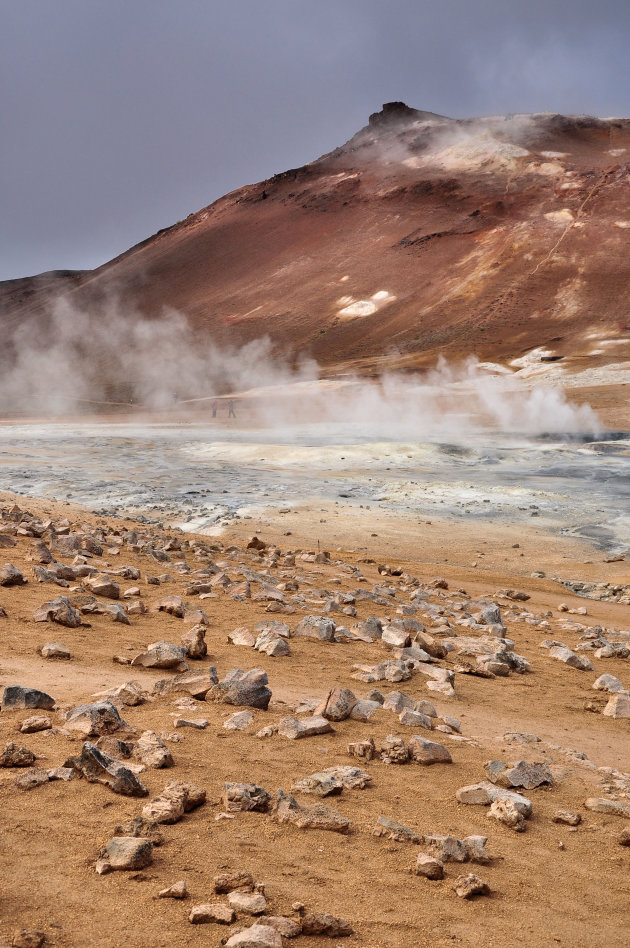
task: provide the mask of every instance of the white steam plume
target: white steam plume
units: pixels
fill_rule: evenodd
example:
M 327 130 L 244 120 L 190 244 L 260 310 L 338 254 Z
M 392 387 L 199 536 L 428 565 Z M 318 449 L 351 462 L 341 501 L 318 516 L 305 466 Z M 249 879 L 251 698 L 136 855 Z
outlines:
M 0 363 L 0 404 L 5 415 L 21 412 L 42 416 L 58 416 L 79 411 L 102 414 L 121 404 L 148 411 L 171 408 L 177 393 L 179 411 L 188 408 L 203 419 L 214 396 L 226 393 L 238 393 L 242 406 L 241 419 L 266 426 L 317 423 L 354 426 L 357 434 L 418 440 L 425 438 L 465 439 L 470 432 L 495 430 L 530 435 L 546 432 L 587 433 L 602 430 L 596 415 L 588 406 L 569 404 L 562 391 L 545 387 L 530 388 L 513 375 L 490 375 L 473 358 L 454 368 L 441 359 L 435 370 L 421 374 L 386 373 L 374 381 L 356 377 L 320 381 L 317 363 L 305 359 L 294 365 L 274 353 L 270 339 L 257 339 L 240 348 L 222 347 L 196 337 L 183 316 L 173 310 L 156 319 L 145 319 L 112 302 L 95 315 L 78 311 L 66 302 L 57 303 L 45 324 L 24 324 L 4 345 L 4 364 Z

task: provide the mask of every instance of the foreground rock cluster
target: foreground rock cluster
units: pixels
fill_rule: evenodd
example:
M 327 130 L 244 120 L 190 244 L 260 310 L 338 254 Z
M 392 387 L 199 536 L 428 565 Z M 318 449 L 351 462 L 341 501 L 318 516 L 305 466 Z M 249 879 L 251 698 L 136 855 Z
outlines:
M 387 913 L 364 902 L 362 874 L 382 874 L 388 898 L 404 890 L 457 916 L 459 902 L 476 902 L 480 925 L 496 900 L 510 899 L 533 846 L 555 861 L 569 848 L 589 854 L 594 832 L 627 868 L 630 834 L 630 774 L 580 750 L 517 725 L 539 713 L 519 698 L 529 692 L 559 708 L 579 700 L 580 723 L 628 747 L 630 664 L 625 631 L 567 609 L 530 607 L 530 593 L 511 587 L 469 592 L 439 575 L 418 577 L 409 570 L 355 555 L 336 560 L 327 553 L 275 548 L 256 535 L 246 547 L 102 520 L 44 519 L 15 506 L 1 512 L 0 535 L 7 561 L 0 571 L 0 630 L 3 634 L 0 790 L 14 822 L 20 812 L 43 832 L 48 813 L 66 813 L 75 862 L 58 870 L 70 878 L 79 865 L 92 904 L 103 906 L 137 884 L 146 911 L 175 933 L 170 943 L 187 944 L 189 926 L 204 926 L 214 944 L 280 946 L 294 938 L 347 939 L 358 944 L 404 944 L 388 930 Z M 38 899 L 28 891 L 24 900 L 35 931 L 54 944 Z M 21 930 L 16 907 L 0 932 L 18 945 Z M 349 858 L 364 869 L 344 881 Z M 416 919 L 412 942 L 421 943 L 424 921 Z

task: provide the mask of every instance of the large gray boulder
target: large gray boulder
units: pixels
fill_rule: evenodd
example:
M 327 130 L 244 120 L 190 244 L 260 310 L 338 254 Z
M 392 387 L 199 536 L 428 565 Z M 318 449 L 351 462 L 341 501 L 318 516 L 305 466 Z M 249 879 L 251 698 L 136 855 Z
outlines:
M 82 751 L 80 757 L 70 757 L 63 766 L 72 768 L 81 776 L 91 783 L 96 782 L 107 786 L 115 792 L 126 796 L 143 797 L 148 796 L 148 791 L 134 773 L 108 754 L 100 750 L 92 742 L 85 742 L 82 747 Z
M 39 690 L 17 685 L 12 686 L 7 686 L 4 691 L 2 701 L 2 710 L 21 710 L 32 709 L 53 710 L 55 706 L 55 700 L 49 695 Z
M 67 712 L 65 725 L 67 729 L 80 732 L 83 736 L 88 737 L 108 735 L 120 730 L 132 730 L 126 722 L 121 718 L 117 708 L 110 701 L 99 701 L 93 703 L 79 705 Z
M 266 671 L 259 669 L 252 669 L 246 672 L 239 669 L 229 671 L 223 680 L 209 690 L 206 695 L 206 700 L 220 702 L 232 705 L 267 709 L 272 693 L 268 686 L 268 677 Z

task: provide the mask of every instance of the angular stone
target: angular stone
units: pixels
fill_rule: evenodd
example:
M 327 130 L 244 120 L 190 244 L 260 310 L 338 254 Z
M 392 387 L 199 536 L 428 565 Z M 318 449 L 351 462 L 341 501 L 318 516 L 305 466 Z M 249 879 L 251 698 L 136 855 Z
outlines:
M 549 655 L 554 658 L 576 669 L 586 671 L 593 671 L 593 666 L 590 660 L 585 656 L 580 656 L 565 646 L 552 646 L 549 650 Z
M 161 611 L 178 618 L 183 618 L 186 613 L 186 607 L 180 596 L 172 595 L 164 598 L 154 603 L 151 607 L 152 611 L 161 612 Z
M 141 735 L 135 745 L 134 750 L 134 756 L 140 760 L 148 767 L 159 769 L 173 766 L 174 762 L 170 750 L 164 741 L 153 731 L 145 731 Z
M 47 716 L 39 715 L 35 715 L 27 718 L 23 721 L 20 727 L 20 733 L 33 733 L 49 729 L 52 727 L 52 722 Z
M 125 706 L 137 706 L 145 703 L 146 699 L 145 693 L 140 683 L 134 680 L 130 680 L 112 691 L 110 694 L 111 702 Z
M 412 870 L 415 875 L 420 875 L 431 880 L 441 880 L 444 876 L 444 865 L 440 860 L 428 855 L 424 853 L 419 853 L 416 864 Z
M 187 671 L 166 679 L 162 679 L 156 682 L 153 687 L 153 693 L 159 695 L 166 695 L 178 692 L 184 692 L 199 700 L 205 700 L 207 693 L 218 683 L 217 669 L 211 665 L 208 669 L 197 671 Z
M 163 790 L 160 796 L 154 799 L 143 807 L 142 816 L 146 820 L 161 824 L 172 824 L 177 822 L 183 817 L 184 813 L 189 811 L 204 803 L 206 799 L 206 791 L 193 785 L 174 781 L 170 781 Z
M 32 709 L 53 710 L 55 706 L 55 700 L 49 695 L 39 690 L 16 685 L 5 687 L 2 700 L 2 710 L 19 710 Z
M 107 844 L 105 848 L 99 855 L 96 866 L 96 871 L 101 874 L 115 870 L 141 870 L 151 864 L 153 845 L 150 839 L 131 837 L 114 837 Z
M 513 802 L 508 799 L 494 801 L 491 805 L 487 817 L 495 819 L 517 832 L 523 832 L 526 828 L 526 822 L 525 818 L 519 811 Z
M 3 751 L 0 755 L 0 767 L 30 767 L 35 763 L 36 757 L 34 753 L 25 747 L 19 746 L 12 742 L 8 742 L 5 746 Z
M 412 830 L 400 823 L 385 816 L 381 815 L 378 819 L 375 827 L 372 832 L 372 836 L 383 837 L 395 841 L 419 844 L 420 840 L 419 836 Z
M 46 643 L 37 649 L 38 653 L 43 657 L 49 659 L 69 660 L 71 656 L 70 650 L 65 646 L 59 643 Z
M 223 680 L 209 690 L 206 696 L 206 700 L 217 701 L 232 705 L 258 708 L 263 710 L 267 709 L 272 693 L 268 686 L 268 677 L 266 671 L 257 668 L 246 672 L 236 669 L 229 672 Z
M 256 643 L 256 638 L 246 627 L 238 627 L 228 634 L 228 641 L 232 644 L 240 646 L 252 647 L 253 648 Z
M 552 822 L 564 824 L 572 826 L 576 826 L 580 824 L 582 820 L 582 818 L 580 814 L 574 811 L 560 809 L 555 812 L 552 818 Z
M 228 893 L 236 889 L 253 889 L 254 884 L 254 880 L 250 873 L 241 871 L 234 871 L 230 872 L 225 872 L 213 878 L 215 893 L 222 894 Z
M 585 802 L 585 807 L 591 811 L 630 818 L 630 803 L 602 798 L 588 798 Z
M 442 862 L 466 862 L 469 858 L 469 854 L 465 842 L 454 837 L 437 834 L 432 834 L 423 836 L 423 843 L 427 847 L 429 854 L 434 856 Z
M 116 600 L 120 599 L 120 586 L 115 582 L 106 574 L 100 574 L 96 574 L 85 578 L 84 583 L 95 595 Z
M 304 778 L 292 786 L 293 791 L 325 797 L 331 795 L 337 795 L 342 792 L 344 785 L 340 779 L 329 772 L 318 772 Z
M 77 774 L 74 768 L 62 767 L 56 767 L 58 768 L 53 768 L 46 771 L 49 780 L 52 781 L 60 780 L 66 782 L 76 778 Z
M 265 912 L 267 906 L 267 902 L 264 896 L 261 892 L 250 892 L 239 890 L 235 890 L 229 893 L 228 898 L 229 905 L 236 911 L 251 915 L 260 915 Z
M 432 719 L 429 717 L 417 711 L 406 709 L 399 714 L 399 721 L 403 726 L 414 727 L 420 727 L 431 730 L 433 726 Z
M 19 586 L 24 585 L 28 582 L 21 571 L 12 564 L 9 563 L 0 568 L 0 586 L 5 587 Z
M 367 699 L 359 699 L 354 704 L 349 715 L 350 719 L 365 722 L 369 721 L 376 713 L 382 710 L 382 706 L 379 702 L 366 700 Z
M 251 811 L 266 812 L 272 799 L 271 795 L 262 787 L 252 783 L 246 784 L 225 782 L 223 791 L 222 800 L 224 809 L 228 812 L 238 812 Z
M 626 719 L 630 718 L 630 694 L 625 692 L 613 694 L 607 703 L 602 713 L 614 719 Z
M 327 768 L 321 773 L 331 775 L 341 781 L 344 788 L 351 789 L 363 789 L 372 781 L 372 777 L 364 771 L 359 768 L 350 766 L 340 765 Z
M 165 898 L 182 899 L 187 898 L 188 894 L 187 887 L 185 880 L 181 880 L 168 887 L 159 891 L 158 894 L 158 898 Z
M 533 789 L 543 784 L 553 785 L 554 781 L 553 775 L 545 764 L 538 763 L 530 764 L 524 761 L 520 761 L 508 768 L 502 761 L 491 761 L 484 765 L 487 775 L 492 782 L 508 789 L 521 787 L 527 789 Z
M 282 789 L 278 789 L 274 808 L 277 822 L 282 823 L 291 823 L 299 828 L 312 828 L 343 833 L 347 833 L 350 825 L 349 820 L 333 809 L 322 804 L 311 807 L 304 807 L 297 803 L 294 797 L 289 794 L 285 794 Z
M 335 622 L 327 617 L 310 615 L 303 618 L 297 625 L 294 631 L 294 636 L 300 637 L 300 636 L 317 639 L 321 641 L 333 642 L 336 628 Z
M 254 722 L 254 716 L 251 711 L 247 710 L 233 713 L 223 724 L 223 728 L 227 730 L 244 730 Z
M 188 670 L 188 665 L 185 660 L 187 656 L 187 652 L 184 647 L 163 641 L 152 643 L 145 652 L 138 655 L 132 660 L 131 665 L 155 668 L 172 668 L 178 672 L 184 672 Z
M 387 625 L 389 626 L 384 627 L 382 632 L 381 641 L 394 648 L 404 648 L 409 646 L 411 642 L 411 635 L 405 630 L 395 626 Z
M 455 881 L 454 890 L 460 898 L 468 899 L 478 895 L 489 895 L 490 891 L 489 886 L 478 876 L 474 874 L 466 874 L 458 877 Z
M 291 918 L 283 916 L 265 916 L 265 925 L 271 927 L 276 931 L 284 938 L 294 938 L 299 936 L 302 932 L 302 928 L 301 921 Z
M 113 836 L 149 838 L 154 846 L 160 846 L 163 842 L 163 836 L 159 828 L 158 824 L 154 821 L 144 819 L 142 816 L 138 816 L 124 824 L 115 827 Z
M 270 926 L 261 924 L 256 924 L 230 937 L 225 944 L 225 948 L 282 948 L 282 940 L 281 936 L 275 929 Z
M 82 622 L 81 613 L 71 605 L 70 600 L 64 596 L 43 604 L 34 611 L 33 617 L 36 622 L 50 621 L 71 628 L 76 628 L 80 626 Z
M 617 693 L 625 690 L 620 680 L 612 674 L 603 674 L 598 677 L 592 686 L 593 689 L 607 691 L 611 693 Z
M 48 782 L 50 778 L 47 771 L 36 767 L 32 767 L 24 770 L 19 776 L 15 778 L 14 783 L 17 788 L 23 791 L 29 791 Z
M 289 717 L 285 717 L 280 720 L 278 727 L 278 734 L 284 737 L 292 740 L 328 733 L 335 733 L 332 725 L 325 718 L 314 715 L 314 716 L 302 718 Z
M 392 691 L 386 696 L 382 706 L 384 710 L 389 710 L 399 715 L 403 710 L 413 710 L 415 704 L 414 699 L 400 691 Z
M 130 730 L 128 725 L 121 717 L 116 707 L 110 701 L 100 701 L 89 704 L 79 705 L 67 712 L 65 726 L 69 730 L 78 731 L 85 737 L 99 736 L 111 734 L 122 729 Z
M 436 742 L 427 740 L 415 734 L 409 741 L 409 755 L 412 760 L 423 765 L 430 765 L 438 763 L 452 763 L 452 758 L 447 748 Z
M 374 740 L 371 737 L 366 740 L 348 744 L 347 751 L 350 756 L 362 758 L 368 760 L 372 760 L 376 755 L 376 749 Z
M 459 788 L 456 793 L 457 800 L 461 803 L 476 805 L 488 805 L 496 800 L 509 799 L 514 803 L 520 813 L 528 819 L 532 814 L 532 805 L 530 800 L 524 796 L 513 791 L 497 787 L 492 782 L 484 782 Z
M 409 752 L 402 739 L 394 735 L 389 735 L 382 743 L 380 753 L 380 757 L 383 762 L 387 764 L 406 764 L 409 760 Z
M 323 701 L 319 704 L 315 710 L 315 714 L 332 721 L 341 721 L 347 719 L 358 700 L 351 690 L 337 687 L 331 690 Z
M 193 924 L 204 924 L 208 923 L 221 924 L 231 924 L 235 921 L 236 917 L 234 910 L 228 906 L 222 903 L 217 902 L 215 903 L 204 903 L 193 907 L 189 915 L 189 921 Z
M 132 771 L 90 742 L 84 742 L 80 757 L 70 757 L 63 766 L 74 768 L 80 776 L 84 777 L 89 782 L 97 782 L 107 786 L 115 792 L 126 796 L 143 797 L 148 796 L 148 790 Z
M 260 634 L 256 640 L 255 649 L 260 652 L 266 654 L 270 657 L 285 657 L 291 655 L 291 650 L 287 641 L 283 638 L 270 631 L 265 631 Z
M 321 935 L 332 938 L 344 937 L 352 935 L 354 930 L 349 922 L 345 919 L 333 916 L 327 913 L 317 914 L 308 913 L 303 916 L 301 920 L 302 926 L 302 935 L 319 936 Z
M 205 627 L 200 624 L 196 624 L 190 629 L 182 634 L 181 640 L 187 654 L 190 659 L 203 659 L 207 654 L 207 645 L 205 641 Z

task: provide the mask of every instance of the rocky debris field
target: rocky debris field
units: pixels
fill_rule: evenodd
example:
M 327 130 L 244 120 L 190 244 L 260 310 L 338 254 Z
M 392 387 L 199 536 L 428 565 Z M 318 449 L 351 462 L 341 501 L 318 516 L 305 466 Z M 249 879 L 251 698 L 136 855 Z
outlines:
M 233 544 L 35 502 L 0 510 L 0 683 L 0 779 L 1 819 L 0 945 L 25 946 L 283 946 L 627 945 L 630 837 L 630 615 L 624 601 L 584 602 L 549 584 L 496 574 L 441 575 L 421 558 L 391 565 L 357 553 L 278 548 L 259 535 Z

